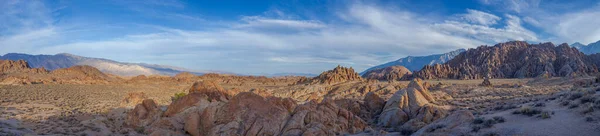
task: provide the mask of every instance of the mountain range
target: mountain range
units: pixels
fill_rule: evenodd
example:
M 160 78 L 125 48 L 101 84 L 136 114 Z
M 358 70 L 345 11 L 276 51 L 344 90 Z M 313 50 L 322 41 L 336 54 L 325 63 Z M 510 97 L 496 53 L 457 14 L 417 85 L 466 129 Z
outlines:
M 188 69 L 171 66 L 163 65 L 150 64 L 140 63 L 130 63 L 120 62 L 112 60 L 99 58 L 94 58 L 79 56 L 71 54 L 66 53 L 62 53 L 54 55 L 35 55 L 16 53 L 9 53 L 0 57 L 0 59 L 5 60 L 24 60 L 29 63 L 32 68 L 40 68 L 42 67 L 48 70 L 54 70 L 62 68 L 66 68 L 78 65 L 88 65 L 96 68 L 105 73 L 107 73 L 122 76 L 152 75 L 167 75 L 171 76 L 183 72 L 188 72 L 193 74 L 200 75 L 207 73 L 224 73 L 226 72 L 212 71 L 202 71 L 188 70 Z
M 409 70 L 412 71 L 417 71 L 427 65 L 440 64 L 444 63 L 452 59 L 457 55 L 467 50 L 464 49 L 458 49 L 447 53 L 430 55 L 426 56 L 410 56 L 393 61 L 389 62 L 369 68 L 359 74 L 364 76 L 364 75 L 370 71 L 384 68 L 394 66 L 403 66 Z
M 589 45 L 585 45 L 578 42 L 571 44 L 570 46 L 577 48 L 577 49 L 585 54 L 589 54 L 600 53 L 600 41 L 596 41 L 598 42 L 587 44 Z
M 491 78 L 520 78 L 543 77 L 555 77 L 591 75 L 598 72 L 597 67 L 600 61 L 600 55 L 596 54 L 586 55 L 575 48 L 568 45 L 566 43 L 556 46 L 552 43 L 531 44 L 521 41 L 511 41 L 513 42 L 500 43 L 493 46 L 479 46 L 478 48 L 472 49 L 458 55 L 451 60 L 443 64 L 438 64 L 430 66 L 426 66 L 421 70 L 413 74 L 417 77 L 425 79 L 436 79 L 440 78 L 447 79 L 480 79 L 488 77 Z

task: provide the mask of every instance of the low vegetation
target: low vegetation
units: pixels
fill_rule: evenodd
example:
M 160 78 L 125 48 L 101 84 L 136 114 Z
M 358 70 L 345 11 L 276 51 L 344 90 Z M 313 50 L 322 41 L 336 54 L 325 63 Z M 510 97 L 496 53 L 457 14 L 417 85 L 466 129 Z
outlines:
M 186 95 L 186 93 L 182 92 L 178 93 L 175 93 L 173 97 L 172 95 L 172 100 L 173 102 L 178 100 Z

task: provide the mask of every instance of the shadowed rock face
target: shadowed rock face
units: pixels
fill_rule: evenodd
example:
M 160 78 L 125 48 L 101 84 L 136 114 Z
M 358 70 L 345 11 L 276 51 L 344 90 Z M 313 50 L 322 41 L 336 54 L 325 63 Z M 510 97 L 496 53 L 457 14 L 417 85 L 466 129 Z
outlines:
M 311 79 L 310 78 L 310 83 L 315 84 L 334 84 L 349 81 L 362 80 L 358 73 L 355 72 L 353 68 L 349 68 L 338 66 L 332 70 L 326 71 L 322 73 L 318 76 Z
M 373 70 L 366 73 L 362 76 L 366 79 L 384 80 L 387 81 L 394 81 L 405 80 L 409 78 L 412 74 L 412 72 L 406 68 L 402 66 L 390 66 L 392 67 L 388 67 L 380 69 Z
M 520 41 L 514 41 L 512 42 L 501 43 L 494 46 L 481 46 L 475 49 L 471 49 L 458 55 L 453 59 L 444 64 L 430 66 L 426 66 L 420 71 L 415 73 L 416 77 L 427 79 L 445 78 L 454 79 L 480 79 L 488 75 L 492 78 L 518 78 L 537 77 L 542 75 L 549 76 L 573 76 L 586 75 L 597 72 L 596 65 L 593 57 L 587 56 L 575 49 L 570 47 L 566 44 L 562 44 L 556 47 L 553 43 L 531 44 Z

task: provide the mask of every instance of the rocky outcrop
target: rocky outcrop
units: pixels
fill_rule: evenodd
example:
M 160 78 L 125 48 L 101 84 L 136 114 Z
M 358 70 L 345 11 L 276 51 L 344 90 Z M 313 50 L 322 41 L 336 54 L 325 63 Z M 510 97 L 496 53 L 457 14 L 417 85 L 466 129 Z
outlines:
M 203 81 L 195 82 L 189 90 L 189 93 L 200 93 L 205 95 L 208 96 L 209 100 L 213 100 L 224 101 L 228 100 L 231 95 L 222 87 L 216 82 L 211 80 L 207 80 Z
M 167 109 L 163 115 L 169 117 L 181 112 L 191 107 L 202 105 L 206 105 L 213 101 L 224 102 L 229 100 L 230 95 L 226 93 L 226 90 L 222 88 L 219 84 L 213 81 L 200 81 L 193 84 L 193 85 L 189 90 L 189 94 L 182 97 L 176 100 L 171 104 L 167 107 Z
M 140 103 L 147 98 L 146 94 L 142 92 L 130 92 L 122 101 L 120 104 L 120 106 L 125 107 L 131 106 L 135 106 L 135 105 Z
M 411 127 L 412 130 L 417 130 L 421 127 L 435 120 L 445 116 L 446 112 L 433 103 L 436 102 L 427 89 L 423 87 L 423 82 L 417 78 L 412 80 L 409 84 L 407 88 L 398 91 L 386 102 L 382 112 L 379 118 L 378 125 L 382 127 L 387 128 L 401 126 L 406 126 Z
M 193 80 L 196 76 L 197 78 L 197 76 L 191 73 L 187 72 L 184 72 L 180 73 L 174 76 L 173 78 L 178 81 L 187 82 Z
M 160 110 L 154 101 L 154 100 L 150 99 L 146 99 L 140 104 L 136 105 L 134 109 L 128 113 L 126 120 L 127 125 L 131 127 L 137 128 L 138 127 L 146 126 L 152 123 L 158 119 L 160 115 Z
M 389 81 L 394 81 L 407 80 L 412 74 L 412 72 L 406 68 L 402 66 L 389 66 L 391 67 L 380 68 L 382 69 L 377 69 L 366 72 L 363 76 L 363 78 L 368 79 L 382 80 Z
M 566 44 L 562 44 L 556 47 L 553 43 L 530 44 L 520 41 L 511 41 L 513 42 L 500 43 L 493 46 L 481 46 L 475 49 L 471 49 L 458 55 L 451 60 L 444 64 L 441 64 L 423 67 L 423 69 L 413 74 L 417 77 L 428 79 L 444 78 L 455 79 L 481 79 L 488 75 L 492 78 L 520 78 L 537 77 L 541 75 L 556 76 L 575 76 L 586 75 L 598 72 L 595 59 L 580 52 L 576 49 L 570 47 Z
M 353 68 L 349 68 L 338 66 L 332 70 L 326 71 L 322 73 L 318 76 L 311 79 L 308 81 L 312 84 L 334 84 L 349 81 L 362 80 L 358 73 L 355 72 Z
M 67 78 L 81 80 L 104 80 L 108 79 L 108 76 L 99 70 L 94 67 L 85 65 L 77 65 L 79 66 L 75 66 L 67 68 L 57 69 L 49 73 L 52 74 L 56 76 L 66 77 Z
M 127 122 L 128 126 L 136 128 L 145 128 L 143 133 L 150 133 L 151 135 L 172 134 L 189 134 L 195 136 L 202 135 L 206 135 L 210 136 L 215 135 L 330 135 L 351 134 L 361 132 L 369 127 L 367 123 L 350 111 L 337 105 L 333 100 L 327 99 L 320 103 L 312 101 L 299 105 L 290 98 L 264 97 L 251 92 L 241 92 L 225 101 L 219 101 L 219 99 L 211 99 L 205 92 L 215 92 L 219 86 L 213 87 L 207 91 L 207 87 L 213 84 L 202 84 L 204 87 L 194 86 L 189 94 L 173 102 L 162 115 L 162 117 L 156 117 L 155 114 L 160 114 L 160 110 L 154 110 L 155 108 L 145 100 L 134 109 L 128 113 Z M 374 100 L 378 103 L 382 103 L 380 99 L 375 97 L 367 99 Z M 379 104 L 372 104 L 375 108 Z
M 7 73 L 48 73 L 46 72 L 48 71 L 43 68 L 31 68 L 27 62 L 23 60 L 11 61 L 13 60 L 0 60 L 0 73 L 6 74 Z

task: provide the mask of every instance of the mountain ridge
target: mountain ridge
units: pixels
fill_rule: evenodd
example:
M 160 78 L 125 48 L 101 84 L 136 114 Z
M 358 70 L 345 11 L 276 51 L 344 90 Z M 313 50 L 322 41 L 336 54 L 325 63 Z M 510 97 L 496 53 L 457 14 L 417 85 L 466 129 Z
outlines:
M 458 49 L 450 52 L 440 54 L 436 54 L 424 56 L 409 56 L 393 61 L 392 61 L 379 65 L 369 68 L 360 73 L 360 75 L 364 75 L 366 73 L 370 71 L 384 68 L 392 66 L 401 66 L 405 67 L 411 71 L 418 71 L 426 65 L 441 64 L 452 59 L 454 57 L 460 53 L 466 51 L 465 49 Z
M 78 65 L 87 65 L 98 68 L 101 71 L 107 73 L 123 76 L 152 75 L 167 75 L 172 76 L 182 72 L 188 72 L 197 75 L 202 75 L 208 73 L 225 73 L 227 72 L 207 71 L 202 71 L 190 70 L 183 68 L 165 65 L 152 64 L 140 63 L 135 63 L 121 62 L 113 60 L 101 58 L 97 58 L 80 56 L 68 53 L 60 53 L 53 55 L 48 55 L 44 54 L 34 55 L 22 53 L 8 53 L 4 55 L 0 55 L 0 59 L 7 60 L 23 60 L 27 61 L 32 68 L 44 68 L 48 70 L 53 70 L 63 68 L 67 68 Z

